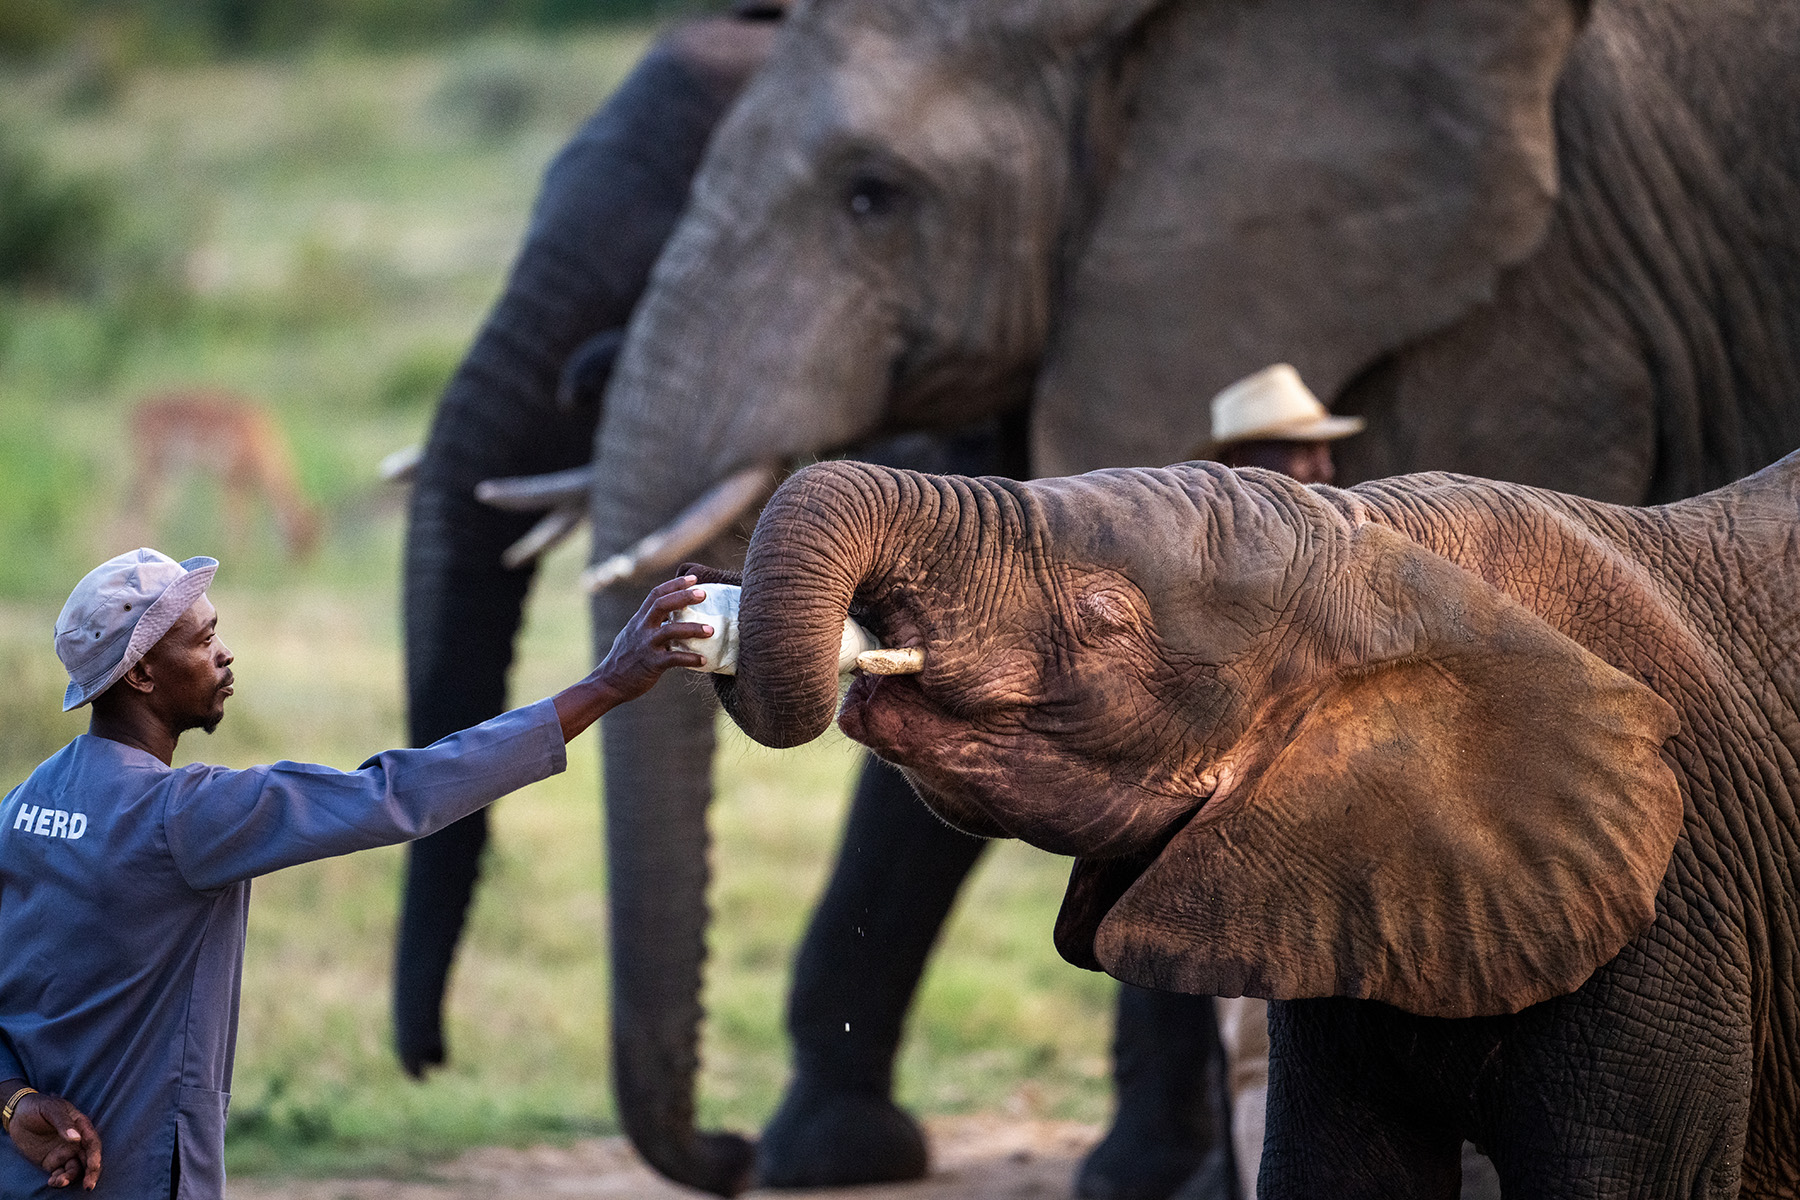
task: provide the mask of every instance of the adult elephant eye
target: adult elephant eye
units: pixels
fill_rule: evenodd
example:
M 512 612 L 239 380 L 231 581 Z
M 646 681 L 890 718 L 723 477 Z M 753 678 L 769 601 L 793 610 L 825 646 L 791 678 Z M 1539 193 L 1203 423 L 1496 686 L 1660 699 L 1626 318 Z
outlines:
M 905 200 L 905 191 L 901 185 L 889 179 L 863 171 L 852 178 L 846 190 L 845 204 L 852 216 L 862 220 L 879 219 L 893 214 Z

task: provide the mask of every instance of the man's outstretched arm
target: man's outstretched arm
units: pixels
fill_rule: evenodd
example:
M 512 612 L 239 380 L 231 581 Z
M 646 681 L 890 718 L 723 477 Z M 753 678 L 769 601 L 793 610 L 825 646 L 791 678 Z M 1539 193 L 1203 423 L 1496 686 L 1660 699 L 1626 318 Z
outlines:
M 423 748 L 385 751 L 349 773 L 314 764 L 283 762 L 240 770 L 196 766 L 171 771 L 164 829 L 174 861 L 191 887 L 204 891 L 299 863 L 421 837 L 516 789 L 562 771 L 566 764 L 566 743 L 612 707 L 645 692 L 668 667 L 700 665 L 701 656 L 669 648 L 672 640 L 707 637 L 708 625 L 663 622 L 700 593 L 689 576 L 656 587 L 594 672 L 556 696 L 512 711 Z

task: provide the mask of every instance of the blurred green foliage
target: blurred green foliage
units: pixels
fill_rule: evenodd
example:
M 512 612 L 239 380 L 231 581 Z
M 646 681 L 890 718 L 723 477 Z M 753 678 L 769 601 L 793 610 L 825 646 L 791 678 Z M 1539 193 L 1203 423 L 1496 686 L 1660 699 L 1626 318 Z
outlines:
M 109 192 L 96 180 L 59 174 L 38 147 L 24 143 L 18 132 L 0 124 L 0 289 L 72 290 L 88 282 L 107 230 L 113 201 Z
M 377 396 L 385 407 L 398 410 L 412 409 L 434 401 L 442 394 L 462 358 L 463 347 L 450 343 L 430 343 L 411 348 L 399 356 L 385 371 L 378 382 Z
M 0 5 L 0 55 L 17 58 L 31 57 L 51 49 L 66 39 L 75 22 L 75 11 L 62 0 L 4 0 Z
M 0 64 L 0 599 L 59 604 L 69 582 L 98 559 L 135 545 L 191 545 L 229 557 L 236 580 L 291 581 L 294 571 L 259 500 L 241 539 L 219 511 L 220 490 L 203 464 L 183 469 L 153 513 L 133 510 L 130 484 L 140 456 L 127 438 L 132 411 L 148 397 L 196 387 L 230 392 L 277 415 L 309 500 L 326 511 L 325 551 L 303 567 L 315 579 L 391 571 L 381 549 L 394 534 L 404 496 L 381 485 L 375 468 L 385 455 L 423 437 L 430 413 L 511 259 L 542 166 L 639 56 L 648 31 L 638 27 L 545 38 L 484 34 L 444 50 L 395 53 L 329 47 L 286 61 L 137 64 L 109 102 L 71 104 L 68 60 Z M 467 80 L 499 73 L 529 90 L 528 110 L 499 128 L 454 108 Z
M 719 7 L 717 0 L 0 0 L 0 58 L 33 59 L 101 36 L 130 44 L 142 56 L 164 60 L 278 54 L 323 43 L 374 49 L 414 47 L 480 32 L 508 30 L 540 33 L 594 25 L 638 22 Z

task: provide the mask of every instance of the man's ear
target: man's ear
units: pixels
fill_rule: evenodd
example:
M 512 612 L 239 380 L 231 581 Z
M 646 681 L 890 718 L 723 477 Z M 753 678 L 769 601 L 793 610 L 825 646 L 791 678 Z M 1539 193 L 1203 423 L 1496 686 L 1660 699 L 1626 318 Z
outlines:
M 1350 555 L 1318 609 L 1387 640 L 1389 651 L 1268 698 L 1247 731 L 1223 758 L 1239 782 L 1195 815 L 1133 883 L 1096 868 L 1076 878 L 1090 903 L 1066 906 L 1060 934 L 1091 943 L 1092 959 L 1123 980 L 1163 990 L 1287 999 L 1336 995 L 1380 1000 L 1419 1014 L 1453 1017 L 1506 1013 L 1574 990 L 1653 920 L 1657 893 L 1684 817 L 1680 789 L 1659 748 L 1680 724 L 1672 706 L 1482 580 L 1384 527 L 1364 526 L 1351 535 Z
M 135 691 L 144 694 L 150 694 L 154 689 L 154 682 L 151 669 L 143 657 L 130 667 L 120 681 Z

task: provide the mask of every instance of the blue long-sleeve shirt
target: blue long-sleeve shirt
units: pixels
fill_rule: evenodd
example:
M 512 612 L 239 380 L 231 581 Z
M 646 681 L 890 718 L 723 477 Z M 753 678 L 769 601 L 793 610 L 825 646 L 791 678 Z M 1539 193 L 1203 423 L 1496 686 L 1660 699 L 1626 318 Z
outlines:
M 178 1200 L 218 1200 L 224 1191 L 223 1140 L 234 1053 L 250 879 L 290 865 L 421 837 L 567 765 L 555 707 L 548 700 L 510 712 L 423 749 L 387 751 L 350 772 L 291 761 L 239 770 L 200 765 L 172 769 L 145 751 L 91 735 L 78 736 L 0 802 L 0 1078 L 21 1077 L 40 1090 L 63 1094 L 93 1120 L 103 1139 L 104 1162 L 97 1196 L 140 1200 L 170 1196 L 174 1162 L 180 1161 Z M 0 1197 L 62 1196 L 9 1143 L 0 1150 Z

